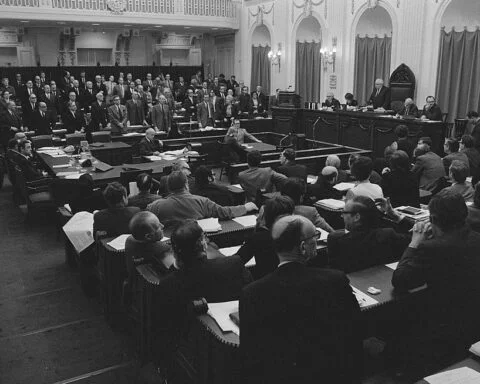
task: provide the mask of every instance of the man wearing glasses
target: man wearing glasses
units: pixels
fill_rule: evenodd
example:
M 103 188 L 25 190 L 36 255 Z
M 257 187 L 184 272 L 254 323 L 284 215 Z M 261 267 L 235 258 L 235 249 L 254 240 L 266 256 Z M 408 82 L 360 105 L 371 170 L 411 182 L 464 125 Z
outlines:
M 250 284 L 243 289 L 239 307 L 241 328 L 240 339 L 240 348 L 242 363 L 243 383 L 276 383 L 280 382 L 299 383 L 312 382 L 312 378 L 317 378 L 323 382 L 352 383 L 359 378 L 362 352 L 362 332 L 358 329 L 360 310 L 345 274 L 339 271 L 305 267 L 305 262 L 316 253 L 316 240 L 319 236 L 313 224 L 306 218 L 296 215 L 281 216 L 272 227 L 273 244 L 280 262 L 278 268 L 270 274 Z

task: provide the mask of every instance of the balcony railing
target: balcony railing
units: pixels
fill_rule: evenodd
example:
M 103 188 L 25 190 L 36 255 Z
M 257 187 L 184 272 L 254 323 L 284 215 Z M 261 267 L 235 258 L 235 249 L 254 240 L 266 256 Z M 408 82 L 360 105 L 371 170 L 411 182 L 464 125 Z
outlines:
M 235 4 L 230 0 L 118 0 L 114 1 L 108 0 L 0 0 L 0 6 L 51 9 L 74 10 L 99 11 L 111 11 L 117 13 L 139 13 L 148 14 L 202 16 L 207 17 L 218 17 L 234 19 L 237 17 Z

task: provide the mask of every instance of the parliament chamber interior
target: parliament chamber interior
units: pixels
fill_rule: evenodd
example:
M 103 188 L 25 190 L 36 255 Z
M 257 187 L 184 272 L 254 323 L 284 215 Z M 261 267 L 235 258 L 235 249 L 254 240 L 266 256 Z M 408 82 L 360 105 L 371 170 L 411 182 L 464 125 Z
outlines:
M 469 0 L 0 0 L 0 264 L 0 384 L 241 384 L 259 383 L 480 384 L 480 1 Z

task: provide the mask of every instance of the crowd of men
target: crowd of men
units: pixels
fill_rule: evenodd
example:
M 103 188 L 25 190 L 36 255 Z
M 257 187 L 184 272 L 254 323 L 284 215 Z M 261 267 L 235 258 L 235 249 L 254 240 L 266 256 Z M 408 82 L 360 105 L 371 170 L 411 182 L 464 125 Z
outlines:
M 249 117 L 266 116 L 269 99 L 260 85 L 251 94 L 243 82 L 237 82 L 233 75 L 227 80 L 223 74 L 214 77 L 210 74 L 203 80 L 200 71 L 187 82 L 181 75 L 175 80 L 169 74 L 160 74 L 154 78 L 149 72 L 144 79 L 134 79 L 131 73 L 120 73 L 118 77 L 97 75 L 89 80 L 83 71 L 77 79 L 66 70 L 58 85 L 53 79 L 47 79 L 43 71 L 32 80 L 24 80 L 19 72 L 12 82 L 7 78 L 3 78 L 0 88 L 0 142 L 5 146 L 15 133 L 21 131 L 34 131 L 36 135 L 51 134 L 59 120 L 68 133 L 82 132 L 89 133 L 101 130 L 111 130 L 113 135 L 125 133 L 128 126 L 151 126 L 157 131 L 170 131 L 173 117 L 178 113 L 191 121 L 197 121 L 200 129 L 209 126 L 230 126 L 232 120 L 240 116 Z

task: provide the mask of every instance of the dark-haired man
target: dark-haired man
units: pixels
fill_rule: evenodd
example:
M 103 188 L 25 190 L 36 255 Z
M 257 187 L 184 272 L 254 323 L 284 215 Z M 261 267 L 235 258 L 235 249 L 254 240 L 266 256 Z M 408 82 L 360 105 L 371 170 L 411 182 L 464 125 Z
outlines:
M 463 135 L 460 142 L 460 151 L 464 153 L 467 157 L 469 161 L 470 173 L 472 176 L 472 183 L 474 186 L 480 178 L 480 153 L 475 147 L 475 142 L 474 138 L 470 135 Z
M 339 271 L 310 268 L 305 267 L 305 262 L 316 254 L 316 241 L 318 234 L 313 224 L 303 216 L 291 215 L 282 217 L 275 222 L 272 229 L 273 244 L 280 262 L 278 268 L 270 274 L 244 287 L 240 301 L 240 320 L 241 326 L 240 341 L 243 383 L 277 383 L 281 382 L 302 383 L 310 383 L 318 380 L 343 384 L 358 382 L 361 375 L 362 333 L 359 328 L 359 307 L 345 275 Z
M 48 174 L 39 170 L 31 160 L 33 156 L 31 142 L 27 140 L 23 140 L 18 142 L 18 152 L 21 154 L 17 156 L 16 155 L 15 160 L 17 164 L 21 169 L 26 180 L 31 181 L 40 179 Z
M 414 153 L 416 157 L 412 172 L 416 175 L 419 180 L 419 188 L 427 190 L 433 190 L 435 187 L 438 179 L 446 175 L 442 159 L 435 153 L 431 151 L 431 139 L 428 137 L 421 137 L 419 141 Z
M 459 152 L 460 146 L 458 140 L 451 138 L 446 138 L 444 144 L 444 151 L 447 155 L 442 159 L 447 175 L 450 166 L 453 161 L 458 160 L 464 162 L 469 169 L 469 161 L 467 156 L 464 152 Z M 470 175 L 470 171 L 468 169 L 469 173 Z
M 421 113 L 421 119 L 425 120 L 425 119 L 437 121 L 441 121 L 442 119 L 442 112 L 440 108 L 436 103 L 436 99 L 432 96 L 428 96 L 426 99 L 426 104 L 423 109 Z
M 372 160 L 368 157 L 364 156 L 360 156 L 352 163 L 351 168 L 351 175 L 356 179 L 356 184 L 354 188 L 350 189 L 347 193 L 346 198 L 347 200 L 352 198 L 355 196 L 365 196 L 370 198 L 374 200 L 378 198 L 383 198 L 383 192 L 380 186 L 376 184 L 370 183 L 370 176 L 372 172 L 373 168 L 373 164 Z
M 296 155 L 295 150 L 291 148 L 287 148 L 281 153 L 280 157 L 280 161 L 281 165 L 277 168 L 277 172 L 281 173 L 288 177 L 294 177 L 299 178 L 305 181 L 307 180 L 307 176 L 308 174 L 306 165 L 298 164 L 295 161 Z
M 139 193 L 136 195 L 129 197 L 128 202 L 128 206 L 134 206 L 139 208 L 145 210 L 148 205 L 153 202 L 161 198 L 159 195 L 150 193 L 153 184 L 153 180 L 150 174 L 142 173 L 137 176 L 136 183 Z

